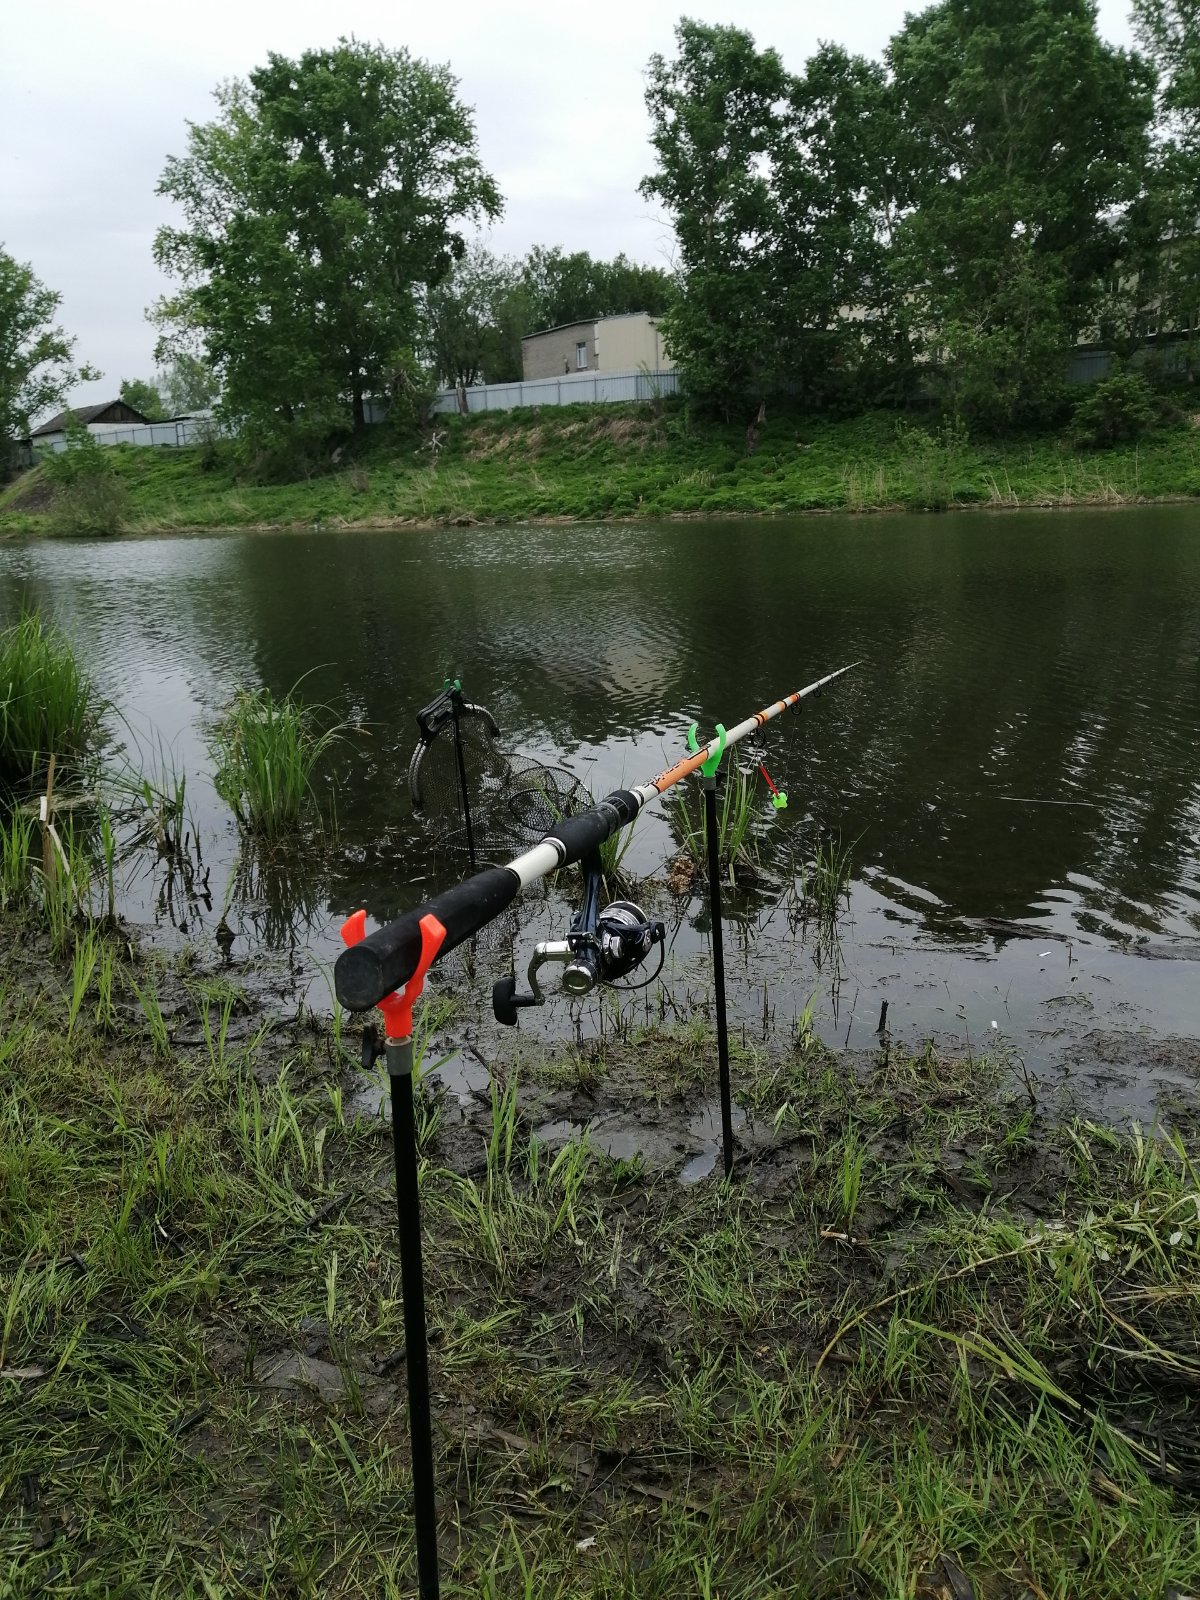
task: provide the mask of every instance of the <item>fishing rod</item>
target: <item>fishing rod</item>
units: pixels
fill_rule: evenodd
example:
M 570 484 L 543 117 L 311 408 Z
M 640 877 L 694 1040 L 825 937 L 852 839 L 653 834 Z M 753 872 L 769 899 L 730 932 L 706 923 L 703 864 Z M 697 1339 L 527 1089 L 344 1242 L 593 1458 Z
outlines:
M 633 822 L 643 807 L 701 769 L 715 757 L 788 710 L 820 692 L 860 663 L 852 663 L 769 705 L 727 731 L 719 724 L 716 736 L 704 746 L 694 748 L 648 783 L 613 791 L 588 810 L 560 820 L 539 842 L 502 866 L 487 867 L 370 934 L 365 934 L 365 913 L 356 913 L 344 931 L 349 945 L 335 964 L 335 993 L 348 1011 L 368 1011 L 408 983 L 424 960 L 424 968 L 464 942 L 502 913 L 527 886 L 565 866 L 591 860 L 605 840 Z M 656 928 L 627 902 L 618 902 L 601 917 L 590 880 L 582 909 L 568 938 L 534 959 L 530 995 L 516 995 L 514 979 L 501 980 L 493 994 L 498 1016 L 507 1021 L 512 1006 L 540 1004 L 543 997 L 535 976 L 543 960 L 564 961 L 564 985 L 572 993 L 586 993 L 596 981 L 610 981 L 634 969 L 660 940 L 650 937 Z
M 335 992 L 340 1003 L 352 1012 L 378 1005 L 384 1020 L 384 1041 L 367 1029 L 363 1043 L 364 1066 L 384 1055 L 389 1079 L 413 1473 L 413 1509 L 419 1600 L 439 1600 L 438 1536 L 413 1089 L 413 1009 L 431 964 L 499 916 L 523 888 L 561 867 L 578 862 L 584 867 L 584 899 L 565 940 L 538 944 L 529 968 L 530 994 L 517 994 L 515 976 L 499 980 L 492 993 L 497 1020 L 514 1024 L 518 1007 L 543 1003 L 537 970 L 546 959 L 564 962 L 563 985 L 571 994 L 585 994 L 598 982 L 613 983 L 642 964 L 656 944 L 665 953 L 664 925 L 649 921 L 633 903 L 619 900 L 600 913 L 600 844 L 633 821 L 644 806 L 699 770 L 705 789 L 718 1015 L 718 1040 L 726 1176 L 732 1169 L 732 1129 L 716 851 L 715 777 L 724 750 L 841 677 L 849 665 L 772 704 L 728 731 L 718 724 L 716 737 L 703 747 L 696 746 L 696 724 L 690 728 L 688 754 L 648 783 L 615 791 L 590 808 L 559 820 L 536 845 L 513 858 L 506 866 L 487 868 L 367 936 L 365 911 L 358 910 L 341 928 L 347 947 L 335 964 Z M 473 849 L 457 719 L 455 715 L 456 749 L 469 844 Z

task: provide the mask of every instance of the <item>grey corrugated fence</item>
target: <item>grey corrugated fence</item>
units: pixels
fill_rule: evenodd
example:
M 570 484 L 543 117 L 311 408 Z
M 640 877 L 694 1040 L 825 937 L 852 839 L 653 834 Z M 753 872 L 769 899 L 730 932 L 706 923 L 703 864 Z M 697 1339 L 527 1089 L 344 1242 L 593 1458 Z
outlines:
M 470 413 L 512 409 L 516 407 L 648 401 L 677 393 L 679 389 L 679 372 L 637 370 L 611 373 L 596 372 L 502 384 L 471 386 L 464 391 Z M 434 413 L 453 413 L 459 409 L 458 396 L 454 388 L 438 392 L 432 407 Z
M 126 444 L 143 447 L 156 446 L 179 447 L 201 443 L 222 431 L 212 418 L 184 418 L 158 423 L 95 427 L 88 430 L 94 440 L 105 447 Z M 48 438 L 34 439 L 32 443 L 35 454 L 60 453 L 69 447 L 65 436 L 53 435 Z

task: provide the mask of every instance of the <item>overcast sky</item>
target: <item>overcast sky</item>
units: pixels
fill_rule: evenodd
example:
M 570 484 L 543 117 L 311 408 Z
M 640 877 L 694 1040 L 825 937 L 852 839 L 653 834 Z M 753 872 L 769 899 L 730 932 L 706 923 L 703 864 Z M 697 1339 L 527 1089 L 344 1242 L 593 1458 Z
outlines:
M 645 64 L 653 51 L 671 52 L 673 26 L 681 12 L 713 22 L 741 22 L 796 70 L 822 37 L 875 56 L 909 10 L 923 8 L 912 0 L 851 0 L 840 6 L 761 0 L 752 7 L 701 0 L 614 0 L 585 6 L 557 0 L 453 0 L 416 5 L 394 0 L 239 0 L 115 0 L 57 0 L 53 5 L 25 6 L 4 25 L 0 54 L 0 244 L 62 295 L 61 321 L 78 339 L 76 356 L 101 368 L 105 378 L 74 393 L 76 404 L 114 397 L 122 377 L 152 376 L 153 335 L 143 311 L 166 287 L 151 261 L 152 236 L 171 211 L 153 192 L 166 155 L 185 150 L 185 122 L 212 116 L 211 88 L 225 78 L 244 75 L 273 50 L 293 55 L 350 33 L 450 65 L 476 114 L 481 155 L 506 197 L 505 216 L 492 232 L 493 247 L 518 254 L 535 243 L 670 264 L 671 230 L 635 190 L 650 166 L 643 98 Z M 1126 0 L 1100 0 L 1101 28 L 1115 42 L 1129 43 Z

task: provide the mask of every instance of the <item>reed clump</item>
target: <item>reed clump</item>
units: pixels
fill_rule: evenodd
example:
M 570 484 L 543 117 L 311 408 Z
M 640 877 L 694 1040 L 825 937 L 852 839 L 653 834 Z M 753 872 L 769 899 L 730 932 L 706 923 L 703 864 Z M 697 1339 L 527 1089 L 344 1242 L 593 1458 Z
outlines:
M 732 766 L 718 783 L 717 806 L 718 852 L 722 870 L 731 885 L 750 880 L 757 875 L 759 856 L 755 830 L 758 797 L 754 774 Z M 707 870 L 707 818 L 702 791 L 690 796 L 682 785 L 676 792 L 673 811 L 676 833 L 682 847 L 670 865 L 667 879 L 676 892 L 689 892 L 693 881 Z
M 341 724 L 320 728 L 320 711 L 301 702 L 292 691 L 277 699 L 268 688 L 254 690 L 239 688 L 215 727 L 211 743 L 215 767 L 214 780 L 218 791 L 235 812 L 242 826 L 265 840 L 273 840 L 296 826 L 316 802 L 313 778 L 320 759 L 341 734 Z
M 0 635 L 0 782 L 9 786 L 27 781 L 35 782 L 44 774 L 50 756 L 69 757 L 83 754 L 98 725 L 101 703 L 89 675 L 77 660 L 67 640 L 35 614 L 27 614 Z

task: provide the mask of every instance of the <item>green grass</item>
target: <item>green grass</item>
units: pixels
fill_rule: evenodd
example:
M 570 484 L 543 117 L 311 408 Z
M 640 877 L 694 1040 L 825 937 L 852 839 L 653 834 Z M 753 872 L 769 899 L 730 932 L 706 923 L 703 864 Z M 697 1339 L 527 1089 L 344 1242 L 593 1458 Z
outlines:
M 50 755 L 67 758 L 82 754 L 96 731 L 101 705 L 90 678 L 78 662 L 67 640 L 39 617 L 29 613 L 0 634 L 0 785 L 35 782 L 43 777 Z
M 316 799 L 312 776 L 325 752 L 339 736 L 340 728 L 318 729 L 318 711 L 301 703 L 292 691 L 277 700 L 266 688 L 257 690 L 239 689 L 217 723 L 212 738 L 215 786 L 249 831 L 266 840 L 275 840 L 295 827 Z
M 113 448 L 117 482 L 127 493 L 126 527 L 133 531 L 253 525 L 391 525 L 664 516 L 787 515 L 809 511 L 1113 504 L 1200 494 L 1200 435 L 1186 423 L 1106 451 L 1081 451 L 1062 433 L 964 442 L 923 416 L 881 412 L 844 420 L 772 410 L 757 454 L 744 454 L 744 418 L 728 424 L 689 421 L 679 408 L 654 406 L 570 407 L 434 419 L 442 443 L 435 463 L 428 452 L 376 428 L 329 474 L 290 484 L 255 484 L 237 468 L 232 451 L 172 450 Z M 55 531 L 38 469 L 0 493 L 0 531 Z
M 731 885 L 754 869 L 758 859 L 755 829 L 760 799 L 755 774 L 731 763 L 718 780 L 716 817 L 718 834 L 718 857 Z M 670 810 L 682 857 L 671 869 L 672 879 L 678 880 L 706 872 L 708 841 L 707 815 L 703 789 L 697 785 L 683 785 L 675 791 Z
M 947 1593 L 953 1571 L 982 1595 L 1124 1600 L 1200 1584 L 1195 1399 L 1199 1375 L 1198 1178 L 1182 1143 L 1034 1117 L 995 1065 L 889 1054 L 854 1067 L 808 1040 L 800 1050 L 738 1066 L 758 1118 L 776 1129 L 771 1154 L 728 1186 L 716 1178 L 689 1190 L 576 1142 L 550 1152 L 534 1137 L 517 1080 L 501 1082 L 463 1140 L 423 1097 L 421 1176 L 444 1593 L 449 1597 L 905 1597 Z M 116 943 L 112 1021 L 94 1026 L 106 957 L 35 958 L 21 928 L 0 922 L 5 957 L 0 1009 L 0 1588 L 5 1595 L 410 1595 L 413 1585 L 402 1310 L 386 1124 L 346 1110 L 343 1048 L 313 1027 L 233 1029 L 229 986 L 179 981 L 161 966 L 180 1037 L 161 1055 L 129 1013 L 133 973 Z M 629 1077 L 661 1099 L 700 1043 L 702 1031 L 630 1044 Z M 273 1377 L 298 1352 L 308 1379 Z

